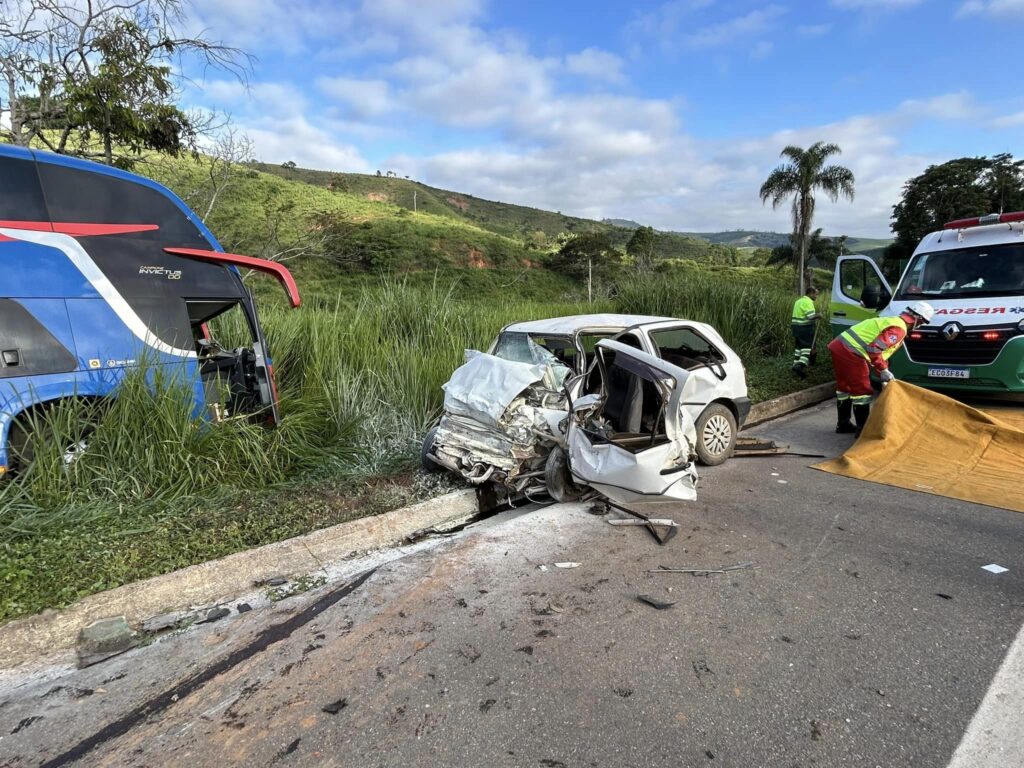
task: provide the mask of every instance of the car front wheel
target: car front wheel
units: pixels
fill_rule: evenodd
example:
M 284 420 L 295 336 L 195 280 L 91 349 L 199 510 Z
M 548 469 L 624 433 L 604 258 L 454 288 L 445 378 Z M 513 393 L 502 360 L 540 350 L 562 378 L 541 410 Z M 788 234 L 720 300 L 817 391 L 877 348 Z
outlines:
M 713 403 L 702 412 L 695 424 L 698 439 L 696 449 L 699 462 L 707 466 L 715 466 L 724 463 L 732 453 L 737 439 L 737 425 L 735 417 L 728 407 L 720 403 Z

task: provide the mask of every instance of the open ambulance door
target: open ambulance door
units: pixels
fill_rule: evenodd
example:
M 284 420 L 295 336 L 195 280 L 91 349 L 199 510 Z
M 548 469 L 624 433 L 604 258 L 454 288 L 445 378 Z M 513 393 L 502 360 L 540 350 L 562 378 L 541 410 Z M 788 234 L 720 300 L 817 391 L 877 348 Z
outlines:
M 567 437 L 569 469 L 576 482 L 590 486 L 612 500 L 621 503 L 652 502 L 675 502 L 695 499 L 697 476 L 693 461 L 697 437 L 693 420 L 682 405 L 697 382 L 687 371 L 644 352 L 606 338 L 595 345 L 600 376 L 599 390 L 578 398 L 572 405 Z
M 849 255 L 838 258 L 833 280 L 830 307 L 830 321 L 833 336 L 836 336 L 862 320 L 877 316 L 880 310 L 889 304 L 892 296 L 892 290 L 875 261 L 865 256 Z

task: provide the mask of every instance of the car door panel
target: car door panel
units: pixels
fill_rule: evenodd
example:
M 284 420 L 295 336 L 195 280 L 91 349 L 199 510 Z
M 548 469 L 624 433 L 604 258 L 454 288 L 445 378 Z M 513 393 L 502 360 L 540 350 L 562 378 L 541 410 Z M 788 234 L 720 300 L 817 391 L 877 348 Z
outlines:
M 603 340 L 598 343 L 599 367 L 604 382 L 602 406 L 591 412 L 574 412 L 570 418 L 567 443 L 570 470 L 577 481 L 590 485 L 611 499 L 623 503 L 637 502 L 693 500 L 696 496 L 696 472 L 691 459 L 696 441 L 696 432 L 692 417 L 682 405 L 684 398 L 693 398 L 697 381 L 686 371 L 644 352 L 611 340 Z M 607 433 L 602 437 L 592 426 L 599 423 L 608 397 L 608 359 L 613 355 L 615 365 L 644 380 L 653 383 L 661 398 L 659 413 L 663 413 L 664 435 L 656 431 L 661 421 L 656 419 L 654 431 L 646 435 L 651 443 L 645 448 L 641 436 L 632 436 L 622 444 L 616 444 L 614 434 Z
M 865 290 L 872 285 L 878 285 L 891 295 L 891 288 L 875 262 L 869 257 L 851 255 L 838 258 L 834 275 L 830 305 L 830 319 L 833 335 L 837 335 L 858 322 L 878 315 L 879 309 L 865 307 L 861 302 Z

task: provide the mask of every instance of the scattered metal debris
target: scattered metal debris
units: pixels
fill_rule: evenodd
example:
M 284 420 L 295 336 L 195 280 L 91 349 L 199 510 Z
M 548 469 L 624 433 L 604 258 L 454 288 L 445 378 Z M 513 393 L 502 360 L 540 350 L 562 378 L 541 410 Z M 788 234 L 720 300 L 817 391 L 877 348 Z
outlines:
M 688 573 L 695 576 L 707 576 L 713 574 L 722 574 L 738 570 L 751 569 L 756 565 L 752 562 L 745 562 L 739 564 L 717 568 L 675 568 L 660 566 L 656 569 L 650 569 L 645 572 L 655 574 L 664 573 Z
M 676 522 L 667 518 L 654 518 L 642 519 L 638 518 L 636 519 L 610 519 L 607 521 L 610 525 L 617 526 L 640 526 L 655 525 L 671 527 L 679 527 Z
M 555 567 L 563 569 L 568 569 L 580 567 L 581 563 L 577 562 L 557 562 L 559 563 L 554 563 Z
M 662 610 L 667 609 L 675 605 L 675 601 L 665 601 L 649 595 L 638 595 L 637 599 L 649 605 L 658 610 Z
M 341 698 L 341 699 L 323 706 L 321 711 L 333 715 L 338 713 L 348 706 L 347 698 Z
M 752 436 L 738 436 L 732 457 L 756 457 L 786 455 L 813 458 L 826 458 L 825 455 L 792 451 L 789 445 L 778 445 L 774 440 Z

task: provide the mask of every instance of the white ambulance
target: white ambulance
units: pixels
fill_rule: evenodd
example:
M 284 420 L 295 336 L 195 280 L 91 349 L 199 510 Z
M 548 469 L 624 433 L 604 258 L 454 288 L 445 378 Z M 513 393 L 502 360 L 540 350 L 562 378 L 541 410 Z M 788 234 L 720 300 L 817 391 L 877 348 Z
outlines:
M 911 302 L 925 300 L 937 310 L 931 324 L 916 329 L 889 363 L 897 378 L 925 387 L 995 393 L 1024 392 L 1024 211 L 951 221 L 940 231 L 928 234 L 916 248 L 895 288 L 890 286 L 873 260 L 863 256 L 843 256 L 837 262 L 830 305 L 832 332 L 836 336 L 860 320 L 879 315 L 896 315 Z

